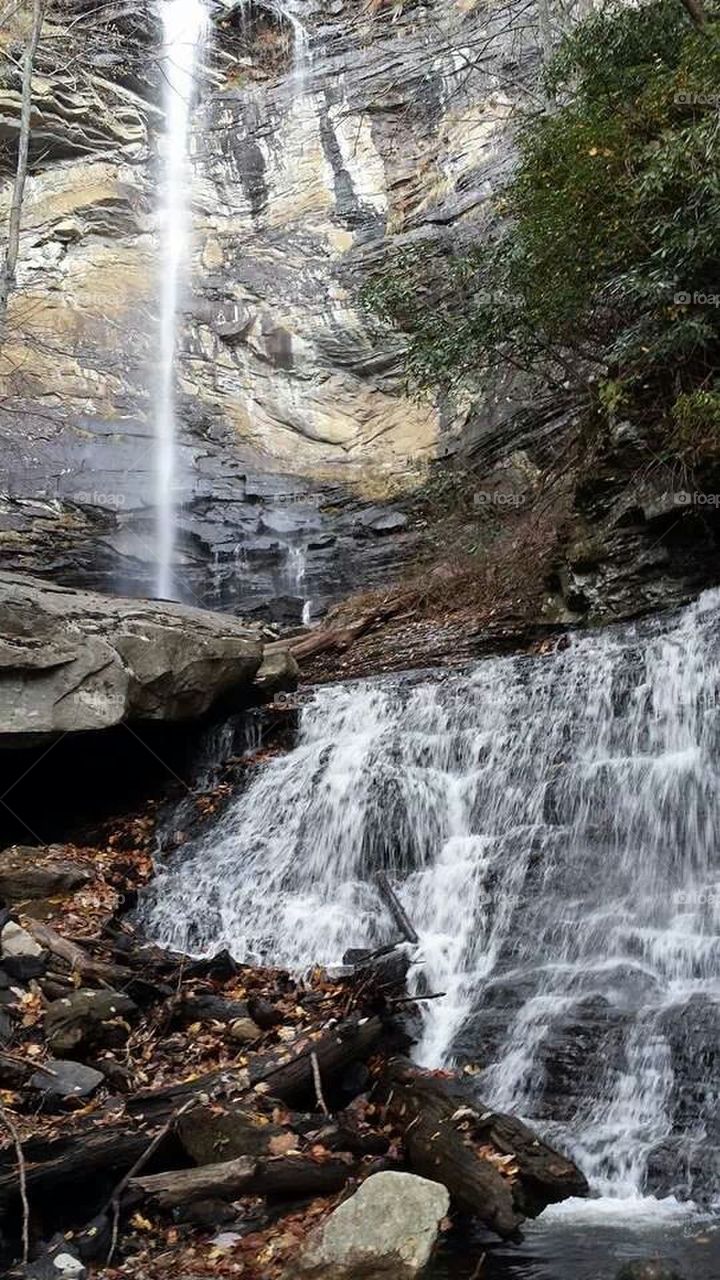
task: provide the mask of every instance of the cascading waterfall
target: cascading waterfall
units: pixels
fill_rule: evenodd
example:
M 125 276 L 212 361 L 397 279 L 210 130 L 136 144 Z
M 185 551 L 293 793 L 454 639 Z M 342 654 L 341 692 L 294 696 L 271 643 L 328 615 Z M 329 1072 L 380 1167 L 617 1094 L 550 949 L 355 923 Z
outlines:
M 422 939 L 416 980 L 447 996 L 426 1004 L 419 1058 L 436 1066 L 451 1056 L 477 1059 L 485 1069 L 477 1084 L 485 1100 L 524 1114 L 578 1158 L 598 1194 L 631 1201 L 650 1190 L 661 1196 L 709 1196 L 720 1165 L 717 1109 L 720 1074 L 720 790 L 718 786 L 720 651 L 720 592 L 673 617 L 571 638 L 564 649 L 544 656 L 487 660 L 465 673 L 409 675 L 321 689 L 303 710 L 299 743 L 292 752 L 263 766 L 211 831 L 162 869 L 143 906 L 152 934 L 167 944 L 201 953 L 226 945 L 239 957 L 261 957 L 300 969 L 313 962 L 338 962 L 347 946 L 379 946 L 395 934 L 372 880 L 378 868 L 387 868 Z
M 291 593 L 302 600 L 302 610 L 301 621 L 304 626 L 310 625 L 312 614 L 312 601 L 306 594 L 307 551 L 304 545 L 288 545 L 286 560 L 284 568 L 284 578 Z
M 202 0 L 162 0 L 164 104 L 166 125 L 162 148 L 159 368 L 156 387 L 155 419 L 156 594 L 160 599 L 174 596 L 173 567 L 175 536 L 177 473 L 177 437 L 175 393 L 179 317 L 185 273 L 188 264 L 191 223 L 190 191 L 191 187 L 190 157 L 191 115 L 196 86 L 196 75 L 208 26 L 207 13 Z

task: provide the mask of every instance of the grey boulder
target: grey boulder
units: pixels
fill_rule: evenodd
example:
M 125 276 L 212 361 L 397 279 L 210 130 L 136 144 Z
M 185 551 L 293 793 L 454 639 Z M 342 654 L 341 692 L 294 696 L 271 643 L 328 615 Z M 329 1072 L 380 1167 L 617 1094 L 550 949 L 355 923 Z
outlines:
M 38 1259 L 24 1268 L 22 1273 L 26 1280 L 86 1280 L 87 1270 L 79 1259 L 65 1242 L 60 1242 L 52 1247 Z
M 369 1177 L 352 1197 L 343 1202 L 309 1240 L 291 1274 L 313 1280 L 413 1280 L 421 1274 L 429 1261 L 441 1223 L 449 1208 L 450 1198 L 445 1186 L 411 1174 L 396 1172 L 381 1172 Z
M 7 901 L 18 902 L 30 899 L 39 899 L 79 888 L 91 882 L 93 878 L 91 866 L 67 858 L 63 846 L 52 846 L 46 850 L 37 847 L 14 845 L 0 852 L 0 896 Z
M 35 1072 L 29 1082 L 30 1086 L 46 1095 L 62 1099 L 83 1098 L 93 1093 L 104 1080 L 102 1073 L 84 1064 L 72 1061 L 51 1059 Z
M 40 946 L 23 927 L 16 922 L 11 920 L 6 923 L 0 935 L 0 953 L 4 959 L 20 957 L 38 958 L 42 956 L 43 950 Z
M 133 720 L 179 721 L 202 715 L 223 696 L 248 691 L 262 660 L 262 646 L 255 633 L 236 618 L 171 603 L 126 599 L 75 590 L 16 574 L 0 572 L 0 746 L 31 745 L 64 733 L 102 729 Z
M 297 662 L 287 648 L 266 649 L 262 663 L 256 675 L 253 688 L 257 691 L 259 701 L 271 701 L 279 692 L 294 692 L 298 687 L 300 672 Z

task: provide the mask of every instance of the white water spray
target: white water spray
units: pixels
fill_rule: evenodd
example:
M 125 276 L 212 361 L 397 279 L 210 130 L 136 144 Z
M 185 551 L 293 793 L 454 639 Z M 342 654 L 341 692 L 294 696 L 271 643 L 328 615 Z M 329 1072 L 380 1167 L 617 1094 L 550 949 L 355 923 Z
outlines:
M 714 1160 L 720 1158 L 716 1121 L 720 1084 L 716 1065 L 720 1023 L 720 708 L 720 593 L 715 591 L 675 617 L 578 637 L 554 655 L 487 660 L 466 674 L 400 677 L 321 689 L 303 712 L 299 746 L 261 769 L 212 830 L 177 856 L 150 888 L 145 914 L 155 936 L 167 944 L 200 952 L 227 946 L 241 959 L 253 955 L 296 968 L 340 960 L 347 946 L 381 946 L 396 934 L 373 879 L 378 868 L 387 869 L 420 936 L 421 976 L 446 998 L 427 1003 L 420 1058 L 437 1066 L 457 1052 L 482 1062 L 481 1095 L 486 1102 L 524 1114 L 575 1155 L 599 1194 L 636 1207 L 649 1186 L 680 1197 L 712 1193 Z
M 309 626 L 312 618 L 312 600 L 307 596 L 305 583 L 307 567 L 307 552 L 305 547 L 301 545 L 288 547 L 284 576 L 288 587 L 292 594 L 302 599 L 302 625 Z
M 189 256 L 191 224 L 191 183 L 190 160 L 191 114 L 195 94 L 197 69 L 207 30 L 207 13 L 201 0 L 164 0 L 162 5 L 164 98 L 166 126 L 162 149 L 161 229 L 159 369 L 156 391 L 155 422 L 156 596 L 169 599 L 174 595 L 173 564 L 176 531 L 177 437 L 175 389 L 179 313 Z

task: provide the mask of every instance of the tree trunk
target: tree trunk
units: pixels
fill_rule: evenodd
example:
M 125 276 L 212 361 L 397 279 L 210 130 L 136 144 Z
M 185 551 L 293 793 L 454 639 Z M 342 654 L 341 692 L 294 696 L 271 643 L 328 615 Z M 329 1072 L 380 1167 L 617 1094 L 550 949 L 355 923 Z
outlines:
M 503 1238 L 519 1238 L 519 1229 L 526 1216 L 537 1216 L 547 1204 L 588 1193 L 587 1181 L 574 1164 L 546 1145 L 520 1121 L 486 1110 L 462 1081 L 447 1074 L 425 1072 L 404 1059 L 392 1059 L 380 1081 L 391 1118 L 402 1127 L 408 1163 L 415 1173 L 446 1185 L 457 1207 L 475 1216 Z
M 17 165 L 8 222 L 6 255 L 0 279 L 0 346 L 4 343 L 6 335 L 8 298 L 15 286 L 22 212 L 27 175 L 32 109 L 32 81 L 36 57 L 44 19 L 47 0 L 33 0 L 33 18 L 31 34 L 24 54 L 21 100 L 21 110 Z
M 683 5 L 689 15 L 694 26 L 701 31 L 705 29 L 707 25 L 707 18 L 704 6 L 702 0 L 682 0 Z
M 129 1181 L 128 1193 L 131 1198 L 137 1193 L 152 1200 L 161 1208 L 170 1209 L 200 1200 L 216 1198 L 234 1200 L 246 1193 L 255 1172 L 255 1161 L 246 1157 L 190 1169 L 136 1177 Z

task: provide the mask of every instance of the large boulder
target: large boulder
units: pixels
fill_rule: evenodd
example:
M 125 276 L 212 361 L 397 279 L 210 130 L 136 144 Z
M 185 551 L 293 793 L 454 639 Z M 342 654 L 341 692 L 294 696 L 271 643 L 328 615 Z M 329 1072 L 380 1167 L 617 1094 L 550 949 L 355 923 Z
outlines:
M 248 691 L 262 660 L 262 646 L 255 633 L 235 618 L 171 603 L 118 598 L 67 588 L 15 574 L 0 574 L 0 746 L 33 744 L 60 734 L 107 728 L 132 720 L 177 721 L 202 715 L 222 696 Z
M 315 1280 L 411 1280 L 420 1275 L 428 1262 L 437 1238 L 440 1223 L 448 1211 L 450 1198 L 446 1188 L 440 1184 L 408 1173 L 382 1172 L 368 1178 L 354 1195 L 342 1203 L 311 1238 L 301 1255 L 293 1275 Z
M 62 846 L 51 846 L 47 849 L 30 846 L 15 845 L 0 852 L 0 897 L 11 902 L 21 902 L 73 891 L 90 883 L 94 877 L 93 868 L 87 863 L 82 863 L 67 857 Z

